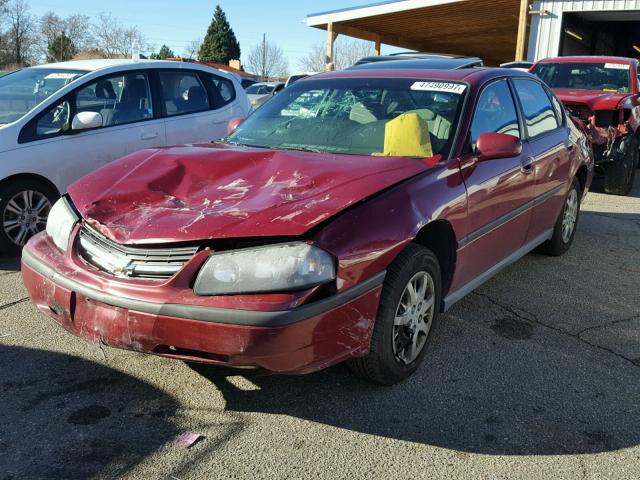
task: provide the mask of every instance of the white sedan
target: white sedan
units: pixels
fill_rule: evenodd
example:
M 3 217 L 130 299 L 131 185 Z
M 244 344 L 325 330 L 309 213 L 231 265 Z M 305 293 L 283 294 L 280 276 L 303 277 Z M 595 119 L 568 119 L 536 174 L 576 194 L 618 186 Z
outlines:
M 145 148 L 176 144 L 207 142 L 225 137 L 228 120 L 247 117 L 251 106 L 238 78 L 232 74 L 195 63 L 162 61 L 88 60 L 44 65 L 20 70 L 0 78 L 0 253 L 17 253 L 32 235 L 44 229 L 48 212 L 55 199 L 76 179 L 126 154 Z

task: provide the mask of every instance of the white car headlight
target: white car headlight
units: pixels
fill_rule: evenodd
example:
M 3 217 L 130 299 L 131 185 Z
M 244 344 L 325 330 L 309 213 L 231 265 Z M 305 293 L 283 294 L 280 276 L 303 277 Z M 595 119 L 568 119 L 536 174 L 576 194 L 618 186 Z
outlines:
M 300 242 L 253 248 L 249 248 L 225 252 L 215 253 L 208 259 L 198 274 L 193 291 L 198 295 L 216 295 L 284 291 L 308 288 L 334 280 L 336 276 L 335 260 L 330 254 L 312 245 Z
M 71 233 L 74 226 L 79 219 L 69 204 L 67 199 L 62 197 L 54 204 L 49 213 L 46 226 L 46 232 L 56 246 L 63 252 L 67 250 Z

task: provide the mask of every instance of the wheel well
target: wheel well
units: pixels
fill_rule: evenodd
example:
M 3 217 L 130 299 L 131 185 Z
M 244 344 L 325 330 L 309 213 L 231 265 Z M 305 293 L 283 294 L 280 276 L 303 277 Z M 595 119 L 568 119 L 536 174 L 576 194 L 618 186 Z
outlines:
M 3 186 L 9 183 L 22 180 L 27 180 L 36 181 L 42 183 L 53 190 L 60 197 L 60 193 L 57 187 L 51 181 L 44 177 L 36 174 L 25 173 L 23 174 L 16 174 L 5 178 L 0 181 L 0 186 Z
M 456 247 L 457 243 L 454 231 L 451 225 L 447 222 L 443 220 L 438 220 L 428 224 L 420 230 L 414 241 L 416 243 L 430 249 L 437 257 L 440 265 L 442 280 L 443 298 L 448 291 L 452 282 L 456 264 Z

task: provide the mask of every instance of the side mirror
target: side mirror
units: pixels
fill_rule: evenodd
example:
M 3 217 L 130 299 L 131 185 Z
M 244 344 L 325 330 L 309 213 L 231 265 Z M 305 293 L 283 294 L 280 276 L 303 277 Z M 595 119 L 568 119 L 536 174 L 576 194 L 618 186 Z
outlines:
M 73 117 L 71 127 L 73 131 L 78 131 L 98 128 L 103 126 L 103 118 L 101 114 L 96 112 L 88 111 L 80 112 Z
M 227 125 L 227 134 L 229 135 L 235 131 L 238 127 L 239 125 L 243 123 L 245 119 L 243 118 L 235 118 L 231 120 L 230 120 Z
M 479 135 L 476 145 L 476 152 L 480 161 L 495 159 L 508 158 L 516 157 L 521 154 L 523 146 L 520 139 L 511 135 L 496 133 L 483 133 Z

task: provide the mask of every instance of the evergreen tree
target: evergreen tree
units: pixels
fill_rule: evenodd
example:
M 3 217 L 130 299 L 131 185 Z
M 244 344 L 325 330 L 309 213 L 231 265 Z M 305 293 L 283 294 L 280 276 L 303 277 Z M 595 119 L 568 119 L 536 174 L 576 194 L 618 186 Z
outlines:
M 174 53 L 168 46 L 163 44 L 158 53 L 153 53 L 150 55 L 150 59 L 159 60 L 164 60 L 168 58 L 175 58 L 175 54 Z
M 240 59 L 240 46 L 230 25 L 223 10 L 217 4 L 214 14 L 213 19 L 208 29 L 203 42 L 200 48 L 198 57 L 200 61 L 205 61 L 228 64 L 230 60 Z
M 48 44 L 47 53 L 47 62 L 61 62 L 70 60 L 78 53 L 76 48 L 70 38 L 64 33 L 63 33 L 51 39 Z

